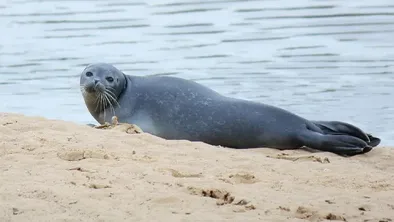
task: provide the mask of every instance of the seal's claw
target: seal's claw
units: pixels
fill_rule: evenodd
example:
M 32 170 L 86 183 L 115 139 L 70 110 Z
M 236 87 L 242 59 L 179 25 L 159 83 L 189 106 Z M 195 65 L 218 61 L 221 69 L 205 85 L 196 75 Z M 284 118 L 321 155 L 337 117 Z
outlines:
M 105 123 L 101 125 L 95 126 L 96 129 L 109 128 L 107 127 L 113 126 L 107 122 L 105 122 Z
M 118 125 L 119 124 L 118 120 L 118 117 L 117 116 L 113 116 L 111 120 L 112 120 L 112 125 Z

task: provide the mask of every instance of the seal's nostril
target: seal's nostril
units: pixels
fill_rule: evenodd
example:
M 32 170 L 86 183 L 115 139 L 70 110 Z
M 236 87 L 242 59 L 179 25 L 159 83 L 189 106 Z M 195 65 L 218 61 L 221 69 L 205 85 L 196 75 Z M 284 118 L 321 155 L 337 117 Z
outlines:
M 96 84 L 100 81 L 96 79 L 94 81 L 95 85 L 98 85 Z

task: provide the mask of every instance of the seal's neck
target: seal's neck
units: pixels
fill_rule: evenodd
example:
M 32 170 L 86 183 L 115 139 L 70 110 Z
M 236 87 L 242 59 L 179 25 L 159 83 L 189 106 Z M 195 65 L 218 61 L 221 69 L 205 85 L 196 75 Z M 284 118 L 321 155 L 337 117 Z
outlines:
M 122 90 L 118 96 L 117 100 L 119 100 L 119 98 L 121 98 L 125 92 L 127 88 L 129 79 L 128 78 L 123 72 L 124 80 L 124 85 Z

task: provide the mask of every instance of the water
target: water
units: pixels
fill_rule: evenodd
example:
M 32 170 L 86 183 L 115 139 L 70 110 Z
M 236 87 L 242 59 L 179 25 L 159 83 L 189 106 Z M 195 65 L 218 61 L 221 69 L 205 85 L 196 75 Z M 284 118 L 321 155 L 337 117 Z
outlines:
M 332 0 L 327 1 L 297 0 L 270 1 L 266 0 L 245 1 L 235 0 L 166 0 L 144 1 L 109 0 L 105 1 L 79 0 L 0 0 L 0 111 L 42 116 L 53 119 L 69 120 L 81 123 L 96 123 L 85 107 L 79 89 L 79 74 L 87 64 L 95 62 L 107 62 L 112 63 L 127 74 L 140 75 L 171 75 L 194 80 L 206 85 L 226 95 L 262 102 L 282 107 L 310 119 L 348 121 L 382 138 L 382 145 L 394 145 L 394 77 L 393 73 L 394 57 L 394 5 L 391 0 L 358 1 Z

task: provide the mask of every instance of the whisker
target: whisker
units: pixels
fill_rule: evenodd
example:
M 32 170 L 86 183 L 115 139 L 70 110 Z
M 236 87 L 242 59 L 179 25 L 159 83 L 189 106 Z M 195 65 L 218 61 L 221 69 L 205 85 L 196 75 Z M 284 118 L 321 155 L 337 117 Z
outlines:
M 110 90 L 109 89 L 105 89 L 106 92 L 113 97 L 116 97 L 114 93 Z
M 83 89 L 81 89 L 81 92 L 84 98 L 86 95 L 86 91 Z
M 108 95 L 113 102 L 118 106 L 120 107 L 120 105 L 116 99 L 115 98 L 115 94 L 109 90 L 108 89 L 104 90 L 108 93 Z
M 108 98 L 110 101 L 109 100 L 113 114 L 113 116 L 116 116 L 114 104 L 111 102 L 118 102 L 109 94 L 108 93 Z
M 105 122 L 106 117 L 106 113 L 105 106 L 106 106 L 105 103 L 106 103 L 104 97 L 104 96 L 101 92 L 100 96 L 102 103 L 101 102 L 102 106 L 100 109 L 101 110 L 103 110 L 104 114 L 104 124 Z
M 95 104 L 96 102 L 96 107 L 95 112 L 96 110 L 96 113 L 99 108 L 100 100 L 99 102 L 100 95 L 97 95 L 96 93 L 96 97 Z
M 95 100 L 96 106 L 96 110 L 95 108 L 96 111 L 101 108 L 99 107 L 100 105 L 99 106 L 100 103 L 100 95 L 97 91 L 95 94 L 96 98 Z
M 86 95 L 85 85 L 83 84 L 84 85 L 80 85 L 80 90 L 83 96 L 85 97 Z
M 111 104 L 108 103 L 110 103 L 107 95 L 105 91 L 103 93 L 103 98 L 105 99 L 106 107 Z
M 96 98 L 95 103 L 99 102 L 100 96 L 100 95 L 97 91 L 95 94 Z
M 116 115 L 115 110 L 115 108 L 114 108 L 116 104 L 118 104 L 116 100 L 115 101 L 114 97 L 109 94 L 108 93 L 109 100 L 110 98 L 110 103 L 113 111 L 113 115 Z M 112 98 L 112 102 L 111 100 Z
M 105 91 L 104 90 L 104 95 L 107 103 L 107 107 L 108 105 L 111 112 L 112 110 L 112 104 L 109 97 L 107 92 Z

